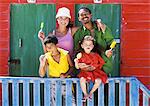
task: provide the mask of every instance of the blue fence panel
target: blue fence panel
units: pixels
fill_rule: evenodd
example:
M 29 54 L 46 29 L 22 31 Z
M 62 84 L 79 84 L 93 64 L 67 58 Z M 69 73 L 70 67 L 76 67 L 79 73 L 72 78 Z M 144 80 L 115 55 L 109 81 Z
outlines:
M 51 95 L 51 91 L 50 89 L 51 85 L 51 82 L 49 80 L 45 80 L 44 83 L 44 106 L 50 106 L 51 104 L 51 97 L 50 99 Z
M 130 92 L 130 106 L 139 106 L 139 83 L 135 80 L 137 79 L 134 79 L 130 80 L 130 90 L 129 88 Z
M 123 91 L 126 91 L 126 81 L 124 80 L 120 80 L 119 85 L 119 106 L 126 106 L 126 92 Z
M 9 106 L 9 102 L 8 91 L 8 80 L 6 79 L 2 79 L 2 105 L 5 106 Z
M 73 98 L 72 93 L 72 89 L 73 85 L 72 87 L 72 81 L 68 80 L 66 82 L 66 106 L 72 106 L 73 105 L 72 102 L 72 96 Z
M 76 86 L 77 86 L 76 89 L 77 90 L 76 101 L 77 106 L 82 106 L 82 99 L 83 97 L 82 92 L 79 81 L 78 79 Z
M 56 101 L 54 102 L 55 106 L 69 106 L 72 104 L 73 96 L 72 91 L 75 90 L 76 97 L 76 102 L 77 106 L 82 106 L 83 104 L 82 100 L 83 96 L 82 91 L 80 87 L 79 79 L 75 78 L 66 79 L 52 78 L 43 78 L 25 77 L 27 78 L 21 77 L 0 77 L 0 83 L 2 83 L 2 106 L 8 106 L 11 104 L 15 106 L 21 105 L 20 104 L 20 99 L 19 94 L 21 90 L 20 90 L 19 86 L 22 82 L 23 88 L 23 98 L 23 105 L 26 106 L 30 106 L 32 101 L 30 101 L 33 96 L 33 106 L 40 106 L 41 104 L 41 92 L 40 88 L 41 84 L 44 84 L 44 106 L 53 106 L 51 99 L 52 97 L 52 93 L 51 89 L 55 90 L 54 96 Z M 108 83 L 109 87 L 108 92 L 109 97 L 108 98 L 108 102 L 109 106 L 115 106 L 115 102 L 117 97 L 115 97 L 115 83 L 119 84 L 119 106 L 126 106 L 126 83 L 129 83 L 129 88 L 130 94 L 129 92 L 130 101 L 129 99 L 130 106 L 139 106 L 140 102 L 139 99 L 139 90 L 142 90 L 143 94 L 143 106 L 149 106 L 150 95 L 150 91 L 134 77 L 128 78 L 123 77 L 119 78 L 110 78 L 108 79 Z M 99 88 L 98 89 L 98 103 L 94 103 L 94 97 L 95 95 L 93 93 L 93 100 L 91 101 L 88 100 L 86 103 L 87 104 L 86 106 L 98 105 L 99 106 L 105 106 L 104 103 L 104 84 L 101 84 Z M 64 87 L 66 91 L 65 96 L 66 94 L 64 103 L 66 104 L 62 103 L 62 94 L 64 95 L 62 91 L 63 86 Z M 30 86 L 31 82 L 33 86 L 33 94 L 32 96 L 32 92 L 30 95 Z M 74 90 L 73 88 L 73 83 L 75 86 Z M 12 92 L 12 97 L 8 97 L 10 96 Z M 12 85 L 12 89 L 11 86 L 8 85 Z
M 23 105 L 26 106 L 30 106 L 29 101 L 30 103 L 29 98 L 30 100 L 29 93 L 29 80 L 23 80 Z
M 13 98 L 12 105 L 15 106 L 19 106 L 19 87 L 18 80 L 13 80 L 12 83 L 12 100 Z
M 109 89 L 108 93 L 109 91 L 108 101 L 108 105 L 111 106 L 115 106 L 115 84 L 114 80 L 110 80 L 109 83 Z
M 61 80 L 57 80 L 56 83 L 56 90 L 55 88 L 56 92 L 56 106 L 62 106 L 62 87 Z
M 104 84 L 102 83 L 98 89 L 98 106 L 104 106 Z
M 33 97 L 34 101 L 34 106 L 40 106 L 40 80 L 34 80 L 33 85 L 34 83 L 34 99 Z

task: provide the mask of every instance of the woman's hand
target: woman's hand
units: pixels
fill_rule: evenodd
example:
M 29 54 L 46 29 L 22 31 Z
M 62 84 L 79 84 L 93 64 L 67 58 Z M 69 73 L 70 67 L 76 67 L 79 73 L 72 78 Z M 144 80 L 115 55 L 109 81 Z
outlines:
M 113 53 L 112 50 L 113 49 L 108 49 L 110 50 L 106 50 L 105 54 L 109 59 L 111 57 Z
M 45 36 L 44 32 L 40 31 L 39 30 L 38 37 L 42 42 L 43 42 L 45 38 Z

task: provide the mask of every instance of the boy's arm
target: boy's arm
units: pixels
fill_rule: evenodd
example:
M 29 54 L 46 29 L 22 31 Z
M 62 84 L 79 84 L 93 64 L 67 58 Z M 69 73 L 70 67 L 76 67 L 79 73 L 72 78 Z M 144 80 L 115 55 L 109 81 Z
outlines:
M 68 53 L 67 56 L 67 57 L 70 68 L 69 69 L 65 74 L 62 75 L 65 77 L 66 77 L 72 73 L 74 68 L 73 69 L 73 64 L 71 59 Z
M 39 73 L 40 77 L 44 77 L 46 72 L 47 63 L 46 59 L 44 55 L 41 55 L 39 59 L 40 60 Z

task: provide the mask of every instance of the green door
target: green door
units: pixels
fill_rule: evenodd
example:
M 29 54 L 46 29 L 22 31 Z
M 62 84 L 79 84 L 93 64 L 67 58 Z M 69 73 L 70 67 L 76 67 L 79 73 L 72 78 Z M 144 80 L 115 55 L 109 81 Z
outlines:
M 9 64 L 10 68 L 9 71 L 11 76 L 38 76 L 39 58 L 40 55 L 43 54 L 42 46 L 40 41 L 38 38 L 38 32 L 40 29 L 40 23 L 43 22 L 44 22 L 44 26 L 43 31 L 44 31 L 46 35 L 51 31 L 55 28 L 55 16 L 56 6 L 53 4 L 13 4 L 11 5 L 10 22 L 10 55 Z
M 91 10 L 92 14 L 93 20 L 99 19 L 99 17 L 102 21 L 104 23 L 110 28 L 117 42 L 117 47 L 115 48 L 113 57 L 114 71 L 110 74 L 113 76 L 119 76 L 120 64 L 120 30 L 121 14 L 121 5 L 119 4 L 77 4 L 76 6 L 75 4 L 76 20 L 75 22 L 77 26 L 81 25 L 81 23 L 76 19 L 78 19 L 78 15 L 77 15 L 79 8 L 83 7 L 84 6 L 88 7 Z

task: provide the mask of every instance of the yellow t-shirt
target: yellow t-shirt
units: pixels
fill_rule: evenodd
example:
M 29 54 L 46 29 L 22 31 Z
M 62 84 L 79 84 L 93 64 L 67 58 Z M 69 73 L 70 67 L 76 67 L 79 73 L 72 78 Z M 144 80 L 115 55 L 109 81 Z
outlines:
M 62 73 L 66 73 L 69 69 L 69 65 L 67 57 L 68 51 L 58 48 L 57 48 L 60 53 L 60 62 L 58 63 L 53 59 L 50 52 L 49 52 L 45 54 L 47 61 L 49 65 L 48 67 L 49 71 L 49 76 L 52 77 L 60 77 L 61 72 Z

